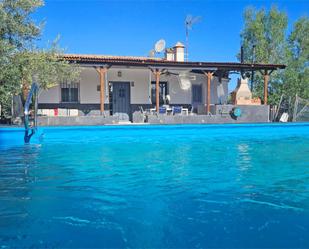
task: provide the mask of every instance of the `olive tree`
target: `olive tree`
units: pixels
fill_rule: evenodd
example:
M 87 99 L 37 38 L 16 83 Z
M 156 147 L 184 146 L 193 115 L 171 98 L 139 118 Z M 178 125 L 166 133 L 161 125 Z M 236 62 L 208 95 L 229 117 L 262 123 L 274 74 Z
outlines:
M 65 79 L 68 80 L 78 78 L 79 70 L 77 66 L 73 65 L 62 59 L 63 50 L 57 46 L 57 39 L 46 49 L 37 48 L 36 43 L 41 34 L 44 23 L 36 23 L 31 16 L 36 10 L 44 5 L 43 0 L 0 0 L 0 92 L 0 104 L 2 107 L 2 116 L 8 115 L 11 108 L 11 99 L 13 95 L 21 94 L 25 97 L 34 77 L 36 77 L 41 88 L 48 88 L 55 85 Z

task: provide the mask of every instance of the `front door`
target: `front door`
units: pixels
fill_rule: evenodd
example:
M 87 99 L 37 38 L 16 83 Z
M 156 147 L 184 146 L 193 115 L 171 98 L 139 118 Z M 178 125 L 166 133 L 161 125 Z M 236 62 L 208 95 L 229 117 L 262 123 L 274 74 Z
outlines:
M 114 116 L 118 116 L 120 120 L 125 121 L 129 121 L 130 119 L 130 83 L 128 82 L 113 82 L 112 85 L 112 99 L 113 107 L 112 105 L 113 114 Z

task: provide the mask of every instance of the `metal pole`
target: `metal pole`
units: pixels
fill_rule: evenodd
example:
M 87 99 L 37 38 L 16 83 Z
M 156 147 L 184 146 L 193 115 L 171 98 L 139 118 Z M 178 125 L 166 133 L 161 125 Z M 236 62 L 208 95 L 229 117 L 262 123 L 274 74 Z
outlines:
M 252 70 L 251 75 L 251 85 L 250 89 L 251 87 L 251 92 L 253 92 L 254 82 L 254 70 Z M 252 54 L 252 64 L 256 63 L 255 62 L 255 47 L 257 46 L 253 45 Z
M 39 89 L 37 89 L 35 93 L 35 106 L 34 110 L 35 108 L 34 119 L 34 126 L 36 129 L 37 125 L 37 117 L 38 107 L 38 103 L 39 97 L 38 99 L 39 95 Z
M 186 60 L 188 63 L 188 48 L 189 44 L 188 37 L 189 36 L 188 31 L 189 33 L 188 28 L 186 24 Z
M 240 52 L 240 62 L 243 63 L 244 63 L 244 50 L 243 45 L 241 45 Z M 243 76 L 244 72 L 243 70 L 242 70 L 239 72 L 241 73 L 241 77 L 245 77 Z
M 268 84 L 269 76 L 267 70 L 265 70 L 264 79 L 264 105 L 267 105 L 268 97 Z
M 157 69 L 155 73 L 156 81 L 156 111 L 159 112 L 159 86 L 160 76 L 161 72 L 158 70 Z

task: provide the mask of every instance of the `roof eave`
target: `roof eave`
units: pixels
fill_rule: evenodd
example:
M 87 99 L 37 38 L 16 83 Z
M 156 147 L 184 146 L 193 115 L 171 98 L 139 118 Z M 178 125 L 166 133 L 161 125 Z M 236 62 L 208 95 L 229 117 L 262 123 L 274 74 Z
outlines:
M 283 69 L 287 66 L 280 64 L 252 64 L 232 62 L 184 62 L 170 61 L 162 59 L 135 57 L 138 59 L 121 58 L 117 57 L 113 58 L 113 57 L 109 58 L 95 57 L 83 56 L 63 55 L 62 58 L 72 63 L 87 65 L 99 65 L 106 64 L 118 66 L 146 67 L 159 67 L 180 68 L 195 69 L 206 70 L 210 68 L 215 70 L 238 71 L 247 71 L 270 70 L 274 70 Z

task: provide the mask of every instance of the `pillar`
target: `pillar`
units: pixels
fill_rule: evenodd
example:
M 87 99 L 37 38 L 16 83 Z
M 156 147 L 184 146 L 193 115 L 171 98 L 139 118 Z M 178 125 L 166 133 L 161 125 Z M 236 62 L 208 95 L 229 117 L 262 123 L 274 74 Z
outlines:
M 155 72 L 156 86 L 156 110 L 158 113 L 159 109 L 159 96 L 160 90 L 159 92 L 160 87 L 159 84 L 160 80 L 160 76 L 161 72 L 157 69 Z
M 264 79 L 264 105 L 267 105 L 268 97 L 268 87 L 269 75 L 267 71 L 268 70 L 265 70 Z
M 100 110 L 102 116 L 104 112 L 105 95 L 105 84 L 107 68 L 105 67 L 96 68 L 96 69 L 99 74 L 100 84 Z
M 211 100 L 210 91 L 211 91 L 210 89 L 211 79 L 213 75 L 213 72 L 204 72 L 204 73 L 207 77 L 207 92 L 206 97 L 207 95 L 206 100 L 206 113 L 209 114 L 210 112 L 210 104 Z

